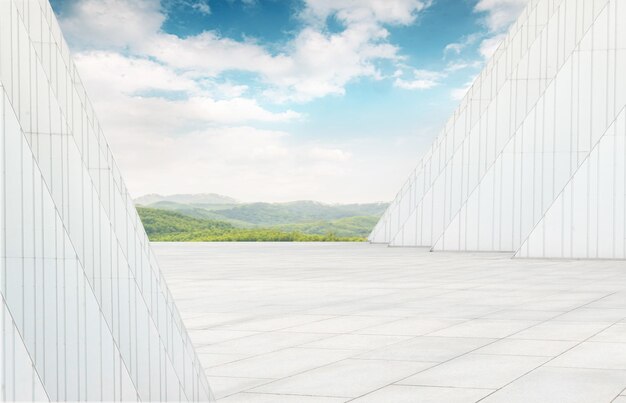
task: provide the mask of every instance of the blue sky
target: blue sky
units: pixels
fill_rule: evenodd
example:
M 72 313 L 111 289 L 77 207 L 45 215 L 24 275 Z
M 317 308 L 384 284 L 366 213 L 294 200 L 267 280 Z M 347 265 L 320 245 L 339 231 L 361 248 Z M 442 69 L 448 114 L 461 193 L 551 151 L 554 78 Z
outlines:
M 280 201 L 308 199 L 330 202 L 390 201 L 436 135 L 511 23 L 525 6 L 525 0 L 55 0 L 51 2 L 58 16 L 80 72 L 132 194 L 138 196 L 147 193 L 221 193 L 246 201 Z

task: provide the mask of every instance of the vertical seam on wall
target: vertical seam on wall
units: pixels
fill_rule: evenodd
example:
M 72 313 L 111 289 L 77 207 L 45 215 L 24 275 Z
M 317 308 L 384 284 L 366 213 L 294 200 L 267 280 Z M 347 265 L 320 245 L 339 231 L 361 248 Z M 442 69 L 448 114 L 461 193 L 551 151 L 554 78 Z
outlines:
M 184 329 L 179 329 L 177 326 L 177 330 L 179 330 L 182 341 L 182 345 L 185 346 L 187 346 L 190 341 L 188 338 L 188 335 Z M 157 273 L 155 275 L 160 273 L 157 266 L 153 268 L 151 264 L 149 268 L 150 272 L 154 274 L 155 269 Z M 169 292 L 166 285 L 164 285 L 163 288 L 163 292 L 164 294 L 168 294 Z M 197 356 L 193 350 L 193 346 L 192 348 L 192 355 L 195 360 L 196 362 L 197 360 Z M 167 309 L 177 313 L 176 307 L 175 306 L 171 306 L 171 309 Z M 150 311 L 149 312 L 148 310 L 150 319 L 154 321 L 153 319 Z M 172 326 L 176 326 L 176 323 L 172 322 L 171 323 Z M 90 106 L 86 103 L 84 104 L 86 108 Z M 99 139 L 101 138 L 99 136 L 96 140 L 100 143 Z M 101 295 L 101 289 L 99 290 L 94 290 L 100 292 L 100 297 Z M 172 316 L 173 318 L 174 313 L 172 313 L 168 316 Z M 48 92 L 50 92 L 52 88 L 48 88 Z M 98 215 L 100 219 L 100 212 L 98 212 Z M 55 43 L 55 47 L 57 47 L 56 41 Z M 95 135 L 100 135 L 98 130 L 98 133 Z M 99 248 L 99 253 L 101 253 L 101 251 Z M 58 334 L 58 330 L 57 328 L 57 332 Z M 19 13 L 18 16 L 19 18 Z M 58 299 L 57 302 L 58 304 Z
M 592 19 L 592 21 L 587 30 L 583 31 L 583 36 L 589 33 L 596 19 Z M 576 45 L 574 49 L 570 55 L 572 58 L 576 53 L 576 49 L 580 47 L 580 40 L 578 40 Z M 517 146 L 515 139 L 511 138 L 510 137 L 509 142 L 513 140 L 514 154 L 517 155 L 515 151 Z M 520 239 L 520 247 L 528 237 L 528 235 L 524 240 Z M 512 217 L 513 221 L 515 222 L 515 217 Z M 571 154 L 570 156 L 570 162 L 572 159 Z M 502 151 L 499 155 L 501 156 L 503 153 Z M 578 113 L 578 117 L 580 117 L 580 113 Z M 541 217 L 545 216 L 545 212 Z M 562 66 L 559 68 L 561 69 L 564 67 Z M 514 211 L 515 206 L 514 204 L 513 209 Z M 561 70 L 557 70 L 557 73 Z M 561 4 L 559 7 L 563 6 Z M 578 101 L 580 104 L 580 99 Z M 514 135 L 513 137 L 518 137 Z M 537 226 L 535 225 L 533 229 Z M 578 163 L 576 166 L 578 167 Z M 582 35 L 581 38 L 582 41 Z M 551 81 L 554 82 L 554 80 Z M 575 157 L 578 158 L 578 156 Z M 580 70 L 579 73 L 580 75 Z M 514 228 L 513 231 L 514 233 Z
M 427 151 L 426 155 L 432 152 L 432 149 L 436 149 L 440 151 L 440 145 L 443 140 L 439 137 L 446 137 L 447 133 L 444 128 L 443 134 L 441 132 L 433 144 L 430 150 Z M 393 243 L 396 237 L 402 234 L 401 228 L 406 225 L 406 220 L 400 223 L 400 217 L 398 217 L 399 227 L 400 229 L 396 231 L 392 238 L 391 233 L 388 238 L 389 239 L 388 243 Z M 476 85 L 476 81 L 475 81 L 466 95 L 461 104 L 466 101 L 469 93 L 473 93 L 473 90 Z M 507 57 L 507 53 L 505 53 L 500 57 L 502 57 L 506 66 L 505 70 L 508 70 L 508 64 L 509 60 Z M 394 202 L 403 197 L 402 190 L 406 185 L 406 183 L 396 195 Z M 450 119 L 454 119 L 458 118 L 457 114 L 458 114 L 461 107 L 456 109 L 453 115 Z M 530 7 L 534 10 L 537 8 L 537 3 L 532 3 L 531 1 Z M 471 109 L 471 102 L 468 102 L 468 105 L 466 105 L 466 115 L 468 114 L 467 109 Z M 509 33 L 502 43 L 506 42 L 510 39 L 509 36 L 512 33 Z M 431 246 L 434 247 L 435 241 L 431 235 Z M 523 12 L 527 14 L 531 14 L 530 13 L 528 6 Z M 418 164 L 418 168 L 420 163 L 426 159 L 426 157 L 422 157 L 422 158 Z M 504 45 L 500 44 L 496 51 L 496 55 L 499 49 Z M 432 171 L 429 175 L 429 182 L 433 182 L 430 179 L 432 176 Z M 521 27 L 515 31 L 516 34 L 521 31 Z M 393 203 L 391 204 L 387 211 L 391 210 L 391 207 L 395 204 Z M 440 170 L 435 178 L 435 179 L 441 174 Z M 447 227 L 450 223 L 448 225 L 444 225 L 444 232 Z M 520 54 L 523 52 L 520 46 Z M 432 232 L 432 220 L 431 222 L 431 234 Z M 490 63 L 494 60 L 489 60 L 488 63 Z M 477 79 L 477 80 L 481 78 L 480 74 Z M 464 142 L 467 137 L 467 136 L 464 136 Z M 422 200 L 424 197 L 425 193 L 423 193 Z M 417 209 L 412 210 L 408 210 L 411 212 Z M 472 127 L 470 123 L 470 131 Z M 406 181 L 410 181 L 410 177 Z M 446 124 L 446 127 L 449 122 L 449 120 Z M 494 100 L 491 98 L 490 102 Z M 444 165 L 448 163 L 447 160 Z M 459 213 L 458 210 L 455 215 Z M 469 132 L 466 132 L 468 136 Z M 398 205 L 400 203 L 394 203 Z M 441 237 L 439 236 L 437 240 Z M 528 50 L 528 46 L 526 50 Z M 480 121 L 480 115 L 479 118 Z M 431 167 L 432 170 L 432 164 Z

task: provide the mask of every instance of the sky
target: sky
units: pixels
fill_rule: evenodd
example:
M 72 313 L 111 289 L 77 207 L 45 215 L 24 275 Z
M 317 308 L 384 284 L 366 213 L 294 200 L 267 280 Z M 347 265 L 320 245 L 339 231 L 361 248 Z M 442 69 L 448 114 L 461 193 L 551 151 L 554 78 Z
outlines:
M 51 0 L 81 76 L 131 194 L 219 193 L 244 201 L 269 201 L 314 200 L 331 203 L 391 201 L 436 136 L 511 24 L 525 7 L 527 0 Z

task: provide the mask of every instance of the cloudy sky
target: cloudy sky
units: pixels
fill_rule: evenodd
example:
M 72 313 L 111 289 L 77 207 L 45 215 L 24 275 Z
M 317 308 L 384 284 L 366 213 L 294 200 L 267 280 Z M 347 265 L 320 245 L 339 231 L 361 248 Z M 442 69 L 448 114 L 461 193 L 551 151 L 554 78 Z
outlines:
M 283 201 L 309 199 L 327 202 L 358 202 L 391 200 L 460 99 L 510 24 L 525 6 L 525 0 L 52 0 L 53 5 L 100 120 L 132 194 L 136 197 L 148 193 L 220 193 L 246 201 Z

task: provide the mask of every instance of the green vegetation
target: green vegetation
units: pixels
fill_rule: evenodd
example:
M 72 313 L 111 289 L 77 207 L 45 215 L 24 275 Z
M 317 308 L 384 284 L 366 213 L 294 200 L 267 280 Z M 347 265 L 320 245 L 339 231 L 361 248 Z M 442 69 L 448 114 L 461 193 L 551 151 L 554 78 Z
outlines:
M 216 233 L 223 233 L 234 228 L 231 224 L 213 220 L 199 219 L 191 217 L 175 212 L 151 208 L 137 207 L 138 212 L 147 234 L 152 241 L 154 237 L 160 237 L 164 235 L 187 233 L 202 231 L 210 231 Z
M 383 203 L 332 205 L 309 201 L 300 201 L 284 203 L 228 203 L 229 198 L 223 196 L 211 195 L 212 198 L 189 195 L 164 196 L 150 195 L 137 199 L 137 205 L 165 210 L 174 211 L 192 217 L 230 222 L 238 227 L 256 227 L 260 226 L 269 227 L 285 224 L 323 222 L 345 218 L 358 217 L 380 217 L 388 205 Z
M 223 217 L 230 220 L 235 220 L 261 226 L 271 226 L 283 224 L 306 223 L 313 221 L 318 221 L 337 220 L 343 218 L 358 216 L 368 216 L 372 215 L 379 216 L 384 212 L 386 205 L 378 204 L 327 205 L 310 201 L 299 201 L 287 203 L 253 203 L 233 206 L 227 209 L 212 210 L 212 213 Z
M 379 216 L 357 216 L 342 218 L 337 220 L 308 222 L 304 223 L 286 224 L 276 225 L 275 228 L 285 231 L 296 231 L 311 234 L 317 234 L 319 235 L 331 233 L 341 237 L 356 237 L 365 238 L 369 235 L 373 228 L 379 220 Z
M 238 228 L 229 223 L 220 221 L 191 217 L 177 212 L 141 207 L 137 209 L 150 240 L 155 241 L 178 242 L 215 242 L 219 241 L 226 242 L 237 241 L 260 242 L 353 242 L 364 241 L 366 237 L 352 236 L 338 236 L 331 232 L 323 234 L 311 234 L 296 230 L 283 230 L 275 228 Z
M 215 194 L 183 194 L 167 196 L 152 194 L 137 198 L 138 211 L 150 240 L 157 241 L 278 241 L 301 242 L 346 241 L 364 241 L 371 231 L 388 205 L 384 203 L 333 205 L 309 201 L 298 201 L 286 203 L 240 203 L 232 198 Z

